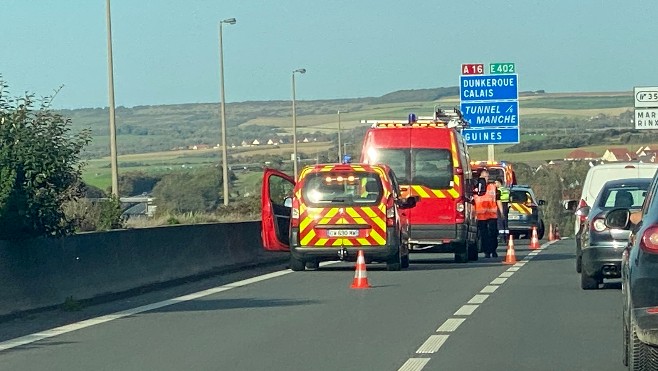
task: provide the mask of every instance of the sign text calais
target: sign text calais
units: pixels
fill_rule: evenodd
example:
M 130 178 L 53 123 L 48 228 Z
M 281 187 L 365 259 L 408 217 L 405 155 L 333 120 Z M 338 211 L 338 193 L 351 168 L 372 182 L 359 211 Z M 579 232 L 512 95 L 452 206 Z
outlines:
M 503 74 L 488 75 L 480 74 L 461 74 L 460 79 L 460 108 L 465 119 L 470 125 L 470 129 L 465 129 L 463 133 L 468 145 L 489 144 L 512 144 L 520 142 L 519 127 L 518 86 L 518 74 Z M 505 66 L 507 70 L 515 71 L 513 63 L 500 63 L 495 65 Z M 496 72 L 503 68 L 495 67 Z M 462 73 L 464 69 L 462 64 Z

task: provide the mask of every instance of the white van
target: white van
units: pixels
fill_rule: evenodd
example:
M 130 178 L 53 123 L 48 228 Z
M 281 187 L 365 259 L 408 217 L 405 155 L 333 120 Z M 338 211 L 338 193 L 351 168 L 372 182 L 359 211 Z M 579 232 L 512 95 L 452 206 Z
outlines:
M 581 246 L 580 234 L 587 221 L 587 215 L 580 210 L 585 207 L 591 207 L 603 186 L 605 182 L 611 180 L 633 178 L 652 178 L 658 168 L 658 163 L 622 162 L 613 162 L 594 166 L 589 169 L 584 182 L 580 200 L 569 200 L 567 209 L 574 211 L 576 215 L 575 222 L 575 228 L 576 254 L 577 258 L 576 265 L 576 269 L 580 274 L 581 268 L 580 262 Z

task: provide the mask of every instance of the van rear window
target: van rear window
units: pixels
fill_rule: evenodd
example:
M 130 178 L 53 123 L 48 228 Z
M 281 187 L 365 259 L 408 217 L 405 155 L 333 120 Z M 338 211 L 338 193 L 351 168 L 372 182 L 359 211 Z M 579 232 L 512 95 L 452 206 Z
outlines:
M 382 197 L 383 193 L 383 189 L 381 181 L 378 174 L 365 172 L 356 172 L 352 173 L 342 172 L 323 172 L 310 174 L 304 180 L 304 184 L 302 190 L 302 197 L 310 204 L 316 206 L 329 206 L 347 205 L 352 206 L 377 204 Z
M 380 149 L 376 149 L 376 163 L 383 163 L 389 165 L 395 173 L 399 184 L 412 185 L 422 185 L 432 189 L 447 189 L 452 187 L 451 183 L 453 176 L 452 156 L 450 150 L 446 149 L 420 149 L 416 148 L 412 149 Z

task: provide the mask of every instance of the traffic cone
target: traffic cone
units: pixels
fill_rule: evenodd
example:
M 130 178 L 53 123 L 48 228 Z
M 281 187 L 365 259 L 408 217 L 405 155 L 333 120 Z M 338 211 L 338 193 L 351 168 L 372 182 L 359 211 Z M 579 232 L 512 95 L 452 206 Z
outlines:
M 541 246 L 539 246 L 539 241 L 536 228 L 537 227 L 533 226 L 532 231 L 532 235 L 529 248 L 532 250 L 537 249 Z
M 548 237 L 549 241 L 554 241 L 555 239 L 553 228 L 553 223 L 549 224 L 549 235 Z
M 362 250 L 359 250 L 356 265 L 356 269 L 354 278 L 351 287 L 353 289 L 365 289 L 371 287 L 368 282 L 367 275 L 365 260 L 364 255 Z
M 560 234 L 559 233 L 559 229 L 557 224 L 556 223 L 554 234 L 554 239 L 556 240 L 560 240 L 561 238 Z
M 506 256 L 502 263 L 505 264 L 516 264 L 517 260 L 515 254 L 513 239 L 513 238 L 510 234 Z

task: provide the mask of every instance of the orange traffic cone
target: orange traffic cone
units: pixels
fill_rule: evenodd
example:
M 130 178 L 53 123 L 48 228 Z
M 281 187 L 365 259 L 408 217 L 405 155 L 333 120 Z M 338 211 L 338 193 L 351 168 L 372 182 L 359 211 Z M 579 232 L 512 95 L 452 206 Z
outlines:
M 371 287 L 368 282 L 364 255 L 362 250 L 359 250 L 356 265 L 356 269 L 354 278 L 351 287 L 353 289 L 365 289 Z
M 557 224 L 556 224 L 554 232 L 554 239 L 556 240 L 560 240 L 561 238 L 560 234 L 559 233 L 559 229 Z
M 533 250 L 539 248 L 539 241 L 536 228 L 534 225 L 532 229 L 532 234 L 529 248 Z
M 548 237 L 549 241 L 554 241 L 555 239 L 553 228 L 553 223 L 549 224 L 549 235 Z
M 517 262 L 515 254 L 513 239 L 513 238 L 510 234 L 508 245 L 508 247 L 505 259 L 503 260 L 503 264 L 516 264 Z

